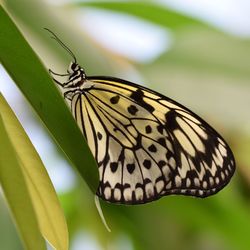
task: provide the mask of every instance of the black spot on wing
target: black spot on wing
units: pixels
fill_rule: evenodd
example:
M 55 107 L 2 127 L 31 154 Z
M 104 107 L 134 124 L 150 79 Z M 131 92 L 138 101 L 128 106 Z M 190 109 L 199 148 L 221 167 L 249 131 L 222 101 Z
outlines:
M 101 140 L 102 139 L 102 135 L 99 131 L 97 134 L 98 139 Z
M 134 100 L 136 103 L 143 107 L 151 113 L 155 110 L 154 107 L 144 101 L 143 98 L 144 94 L 142 90 L 138 89 L 136 91 L 132 92 L 132 95 L 131 93 L 130 98 Z
M 134 105 L 130 105 L 127 110 L 128 110 L 129 113 L 133 115 L 135 115 L 138 111 L 137 107 Z
M 111 170 L 113 173 L 116 172 L 116 171 L 118 167 L 118 163 L 116 162 L 111 162 L 110 165 Z
M 164 160 L 160 160 L 158 163 L 159 166 L 162 167 L 166 165 L 166 162 Z
M 178 123 L 176 121 L 176 112 L 173 110 L 169 110 L 171 111 L 167 112 L 165 116 L 166 120 L 166 124 L 167 128 L 171 131 L 173 131 L 179 127 Z
M 117 96 L 112 96 L 114 97 L 110 98 L 110 102 L 113 104 L 117 104 L 119 102 L 120 96 L 119 95 L 115 95 Z
M 143 162 L 143 166 L 148 169 L 152 168 L 151 167 L 151 161 L 147 159 L 146 158 Z
M 169 149 L 166 154 L 166 157 L 169 161 L 172 156 L 173 158 L 173 155 Z
M 152 132 L 152 129 L 150 125 L 147 125 L 145 128 L 145 132 L 148 134 Z
M 127 164 L 127 169 L 130 174 L 132 174 L 134 172 L 135 168 L 135 164 L 133 163 L 131 164 Z
M 165 138 L 161 137 L 163 138 L 159 138 L 158 140 L 159 144 L 163 146 L 164 147 L 166 147 L 166 142 Z
M 154 144 L 153 144 L 149 146 L 148 149 L 150 152 L 157 152 L 157 149 Z

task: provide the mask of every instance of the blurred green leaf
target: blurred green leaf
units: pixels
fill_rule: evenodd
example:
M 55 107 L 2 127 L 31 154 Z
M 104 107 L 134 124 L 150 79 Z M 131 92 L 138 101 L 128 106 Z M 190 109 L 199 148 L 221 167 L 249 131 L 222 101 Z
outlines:
M 13 217 L 11 213 L 3 193 L 0 197 L 0 219 L 1 223 L 0 224 L 0 236 L 1 248 L 4 249 L 18 250 L 22 249 L 23 244 L 21 239 L 19 235 L 19 231 L 17 230 L 16 225 L 13 221 Z
M 33 107 L 56 141 L 59 146 L 63 151 L 71 162 L 75 165 L 91 189 L 93 193 L 95 193 L 98 185 L 98 173 L 96 163 L 87 145 L 83 136 L 78 128 L 76 123 L 65 104 L 62 97 L 49 76 L 47 71 L 41 63 L 39 59 L 33 51 L 2 7 L 0 9 L 0 59 L 5 68 Z
M 37 217 L 42 235 L 46 238 L 49 243 L 57 249 L 66 250 L 68 249 L 68 234 L 66 222 L 55 191 L 44 166 L 41 160 L 19 122 L 3 97 L 0 94 L 0 109 L 5 127 L 9 137 L 16 152 L 17 156 L 21 163 L 22 168 L 33 204 Z
M 4 122 L 2 118 L 2 111 L 1 109 L 0 118 L 0 136 L 1 140 L 0 147 L 0 182 L 9 206 L 24 244 L 27 250 L 46 250 L 45 243 L 40 233 L 37 219 L 26 183 L 25 178 L 21 169 L 22 169 L 21 163 L 8 135 Z
M 189 27 L 194 26 L 199 26 L 208 27 L 208 25 L 202 22 L 191 17 L 186 16 L 166 8 L 160 4 L 147 1 L 125 1 L 121 2 L 115 1 L 78 1 L 65 5 L 67 6 L 86 7 L 90 7 L 102 9 L 109 10 L 121 13 L 135 16 L 154 23 L 171 29 L 177 29 Z
M 164 54 L 158 59 L 156 61 L 154 66 L 165 66 L 165 68 L 172 66 L 181 69 L 185 67 L 188 71 L 195 71 L 199 72 L 201 70 L 213 73 L 224 73 L 228 75 L 234 75 L 240 78 L 249 77 L 250 75 L 249 65 L 250 49 L 250 44 L 249 40 L 245 40 L 240 38 L 231 36 L 227 34 L 213 30 L 203 29 L 197 27 L 189 30 L 184 31 L 176 36 L 176 40 L 171 49 Z

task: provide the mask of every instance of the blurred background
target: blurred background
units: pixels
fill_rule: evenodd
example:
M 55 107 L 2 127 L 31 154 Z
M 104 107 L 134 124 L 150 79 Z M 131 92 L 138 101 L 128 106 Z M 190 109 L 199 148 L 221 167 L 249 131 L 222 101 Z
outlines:
M 201 1 L 195 0 L 186 1 L 182 0 L 130 1 L 100 1 L 4 0 L 4 6 L 46 67 L 58 72 L 65 72 L 71 59 L 69 55 L 50 38 L 44 27 L 51 29 L 72 49 L 88 75 L 106 75 L 120 77 L 149 87 L 183 104 L 205 119 L 226 139 L 235 155 L 237 166 L 237 171 L 230 184 L 217 195 L 204 199 L 196 199 L 191 197 L 169 196 L 149 204 L 137 206 L 120 206 L 101 202 L 104 214 L 112 232 L 108 233 L 102 223 L 96 210 L 93 195 L 77 172 L 70 166 L 52 140 L 36 115 L 0 64 L 0 90 L 15 112 L 40 155 L 55 187 L 65 213 L 70 234 L 70 250 L 135 250 L 139 249 L 198 250 L 231 250 L 250 249 L 250 111 L 250 2 L 246 0 Z M 4 199 L 0 193 L 0 248 L 4 250 L 22 249 L 21 244 Z

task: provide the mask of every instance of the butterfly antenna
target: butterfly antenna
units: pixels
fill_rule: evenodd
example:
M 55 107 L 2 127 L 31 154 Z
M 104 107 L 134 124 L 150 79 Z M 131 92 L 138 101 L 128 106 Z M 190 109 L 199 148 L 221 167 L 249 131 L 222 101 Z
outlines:
M 56 40 L 73 58 L 74 59 L 74 63 L 78 63 L 77 62 L 76 58 L 74 54 L 69 48 L 70 47 L 68 47 L 60 40 L 56 34 L 47 28 L 43 28 L 52 34 L 53 36 L 51 38 Z

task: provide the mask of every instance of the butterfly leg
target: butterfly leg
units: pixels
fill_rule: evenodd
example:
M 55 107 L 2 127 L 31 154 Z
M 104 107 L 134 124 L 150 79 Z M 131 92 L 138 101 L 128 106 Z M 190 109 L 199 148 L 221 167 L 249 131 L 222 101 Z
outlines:
M 69 76 L 70 74 L 71 73 L 63 74 L 55 73 L 55 72 L 50 69 L 49 68 L 49 73 L 53 75 L 62 76 Z
M 54 75 L 59 76 L 67 76 L 70 74 L 59 74 L 54 72 L 50 69 L 49 68 L 49 72 L 52 77 L 52 78 L 59 86 L 64 87 L 70 83 L 71 81 L 72 83 L 72 79 L 66 82 L 60 83 L 62 82 L 59 82 L 56 78 L 55 80 Z

